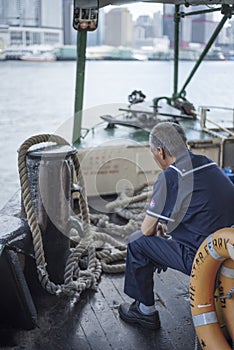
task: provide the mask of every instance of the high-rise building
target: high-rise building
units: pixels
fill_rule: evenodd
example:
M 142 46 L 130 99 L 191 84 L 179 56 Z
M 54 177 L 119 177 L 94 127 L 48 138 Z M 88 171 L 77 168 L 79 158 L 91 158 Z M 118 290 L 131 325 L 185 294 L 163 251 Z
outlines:
M 213 53 L 218 53 L 219 57 L 223 55 L 223 57 L 225 57 L 230 60 L 234 60 L 234 21 L 233 19 L 229 21 L 228 25 L 223 28 L 220 33 L 217 39 L 216 44 L 216 48 Z
M 171 47 L 174 47 L 174 6 L 170 4 L 164 4 L 163 7 L 163 35 L 165 35 L 169 37 Z M 191 42 L 192 28 L 192 18 L 190 17 L 186 17 L 180 20 L 179 41 L 180 39 L 180 47 L 182 48 L 186 48 L 189 44 Z
M 20 21 L 20 5 L 18 0 L 12 0 L 11 2 L 6 0 L 0 0 L 0 24 L 3 25 L 19 25 Z
M 62 0 L 10 0 L 0 0 L 0 39 L 2 46 L 21 45 L 55 45 L 62 44 L 63 42 Z
M 40 23 L 41 27 L 47 27 L 59 29 L 63 28 L 63 4 L 62 0 L 40 0 L 41 15 L 41 19 Z
M 163 35 L 168 37 L 170 41 L 171 45 L 173 45 L 174 41 L 174 6 L 168 4 L 164 4 L 163 7 Z
M 132 46 L 133 40 L 133 24 L 132 15 L 127 8 L 116 8 L 109 11 L 106 15 L 105 40 L 105 44 L 115 46 Z
M 73 27 L 72 28 L 73 14 L 73 0 L 63 0 L 63 18 L 64 38 L 64 44 L 67 45 L 75 44 L 76 40 L 76 38 Z
M 153 44 L 153 21 L 151 17 L 146 15 L 142 15 L 138 17 L 134 26 L 134 47 L 149 46 L 147 45 L 152 46 Z
M 136 25 L 139 26 L 143 27 L 145 31 L 145 38 L 153 38 L 154 35 L 153 30 L 153 20 L 150 16 L 146 15 L 142 15 L 137 18 Z
M 99 12 L 98 27 L 95 31 L 91 32 L 88 32 L 87 41 L 87 45 L 90 46 L 96 46 L 103 45 L 105 41 L 105 16 L 104 9 L 100 9 Z
M 230 46 L 230 48 L 233 54 L 234 52 L 234 21 L 233 19 L 229 22 L 229 26 L 226 29 L 226 35 L 228 39 L 228 42 Z
M 40 26 L 40 0 L 10 0 L 12 1 L 4 0 L 0 0 L 0 22 L 1 24 L 17 26 Z
M 159 38 L 163 36 L 163 19 L 162 15 L 160 11 L 153 13 L 153 30 L 154 36 L 155 38 Z
M 158 13 L 153 15 L 153 17 L 145 15 L 142 15 L 137 18 L 134 28 L 134 46 L 137 47 L 151 47 L 155 46 L 155 39 L 158 38 L 162 38 L 162 16 L 159 11 Z
M 186 49 L 189 45 L 191 43 L 192 31 L 192 18 L 190 17 L 186 17 L 182 19 L 181 20 L 181 27 L 180 32 L 181 30 L 180 41 L 180 47 Z
M 213 19 L 213 14 L 211 13 L 204 13 L 195 16 L 192 21 L 192 34 L 191 41 L 195 43 L 206 44 L 207 42 L 210 38 L 216 26 L 216 22 Z M 197 10 L 201 10 L 204 9 L 204 6 L 199 6 L 198 5 Z

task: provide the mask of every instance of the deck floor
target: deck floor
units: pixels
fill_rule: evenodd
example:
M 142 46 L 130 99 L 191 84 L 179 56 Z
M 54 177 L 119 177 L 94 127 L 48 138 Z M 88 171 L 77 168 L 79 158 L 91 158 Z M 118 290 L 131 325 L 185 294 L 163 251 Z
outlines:
M 133 301 L 123 293 L 124 274 L 102 274 L 96 291 L 89 290 L 82 293 L 79 301 L 74 306 L 69 299 L 53 296 L 43 291 L 36 279 L 36 283 L 32 283 L 35 290 L 31 290 L 38 313 L 38 319 L 36 328 L 30 331 L 5 329 L 0 329 L 0 348 L 16 350 L 194 350 L 195 332 L 191 317 L 189 302 L 189 277 L 179 272 L 170 269 L 160 274 L 155 274 L 155 293 L 156 305 L 160 315 L 161 323 L 161 329 L 155 331 L 144 329 L 136 325 L 130 325 L 119 319 L 118 310 L 119 304 L 125 301 Z M 113 215 L 112 222 L 123 224 L 120 219 Z
M 188 291 L 189 278 L 181 273 L 171 270 L 155 275 L 155 292 L 157 308 L 160 314 L 161 324 L 161 329 L 155 331 L 144 329 L 136 325 L 129 325 L 120 319 L 118 313 L 118 305 L 124 301 L 131 301 L 123 292 L 123 274 L 111 275 L 102 275 L 97 291 L 84 291 L 79 301 L 73 306 L 67 298 L 63 299 L 40 292 L 34 300 L 38 310 L 38 323 L 36 328 L 30 331 L 14 331 L 9 330 L 1 332 L 1 349 L 44 350 L 130 350 L 194 350 L 195 333 L 191 318 Z

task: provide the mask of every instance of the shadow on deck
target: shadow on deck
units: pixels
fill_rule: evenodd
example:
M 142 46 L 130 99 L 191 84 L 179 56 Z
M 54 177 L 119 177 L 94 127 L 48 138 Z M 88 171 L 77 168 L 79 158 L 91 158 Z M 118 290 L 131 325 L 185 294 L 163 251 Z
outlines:
M 168 271 L 155 276 L 155 292 L 157 308 L 160 314 L 161 322 L 161 329 L 156 331 L 147 330 L 135 325 L 129 325 L 120 319 L 118 313 L 118 305 L 124 301 L 131 301 L 123 292 L 123 274 L 115 275 L 102 275 L 97 292 L 91 291 L 85 291 L 77 304 L 73 305 L 68 299 L 49 295 L 41 290 L 34 299 L 38 313 L 38 320 L 36 328 L 30 331 L 2 330 L 0 336 L 2 349 L 52 350 L 106 350 L 110 349 L 117 350 L 149 350 L 153 349 L 160 350 L 194 350 L 195 332 L 192 322 L 190 311 L 188 290 L 189 278 L 181 273 L 172 270 Z

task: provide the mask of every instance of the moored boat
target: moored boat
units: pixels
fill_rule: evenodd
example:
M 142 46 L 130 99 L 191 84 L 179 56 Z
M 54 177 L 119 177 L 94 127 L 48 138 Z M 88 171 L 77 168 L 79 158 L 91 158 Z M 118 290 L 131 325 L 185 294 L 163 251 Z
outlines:
M 35 62 L 52 62 L 56 61 L 56 57 L 53 53 L 49 52 L 40 52 L 38 53 L 28 53 L 20 57 L 20 60 L 24 61 Z
M 0 52 L 0 61 L 5 61 L 6 60 L 6 56 L 1 50 Z

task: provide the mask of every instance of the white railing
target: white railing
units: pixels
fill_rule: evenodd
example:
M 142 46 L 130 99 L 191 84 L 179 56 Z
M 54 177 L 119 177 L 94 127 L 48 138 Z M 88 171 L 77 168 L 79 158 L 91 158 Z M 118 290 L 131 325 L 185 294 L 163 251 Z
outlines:
M 206 106 L 202 105 L 204 106 L 199 106 L 198 111 L 198 116 L 200 119 L 200 123 L 201 127 L 204 131 L 223 138 L 234 137 L 234 108 L 230 107 L 210 106 Z M 209 118 L 208 116 L 209 113 Z

